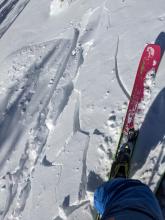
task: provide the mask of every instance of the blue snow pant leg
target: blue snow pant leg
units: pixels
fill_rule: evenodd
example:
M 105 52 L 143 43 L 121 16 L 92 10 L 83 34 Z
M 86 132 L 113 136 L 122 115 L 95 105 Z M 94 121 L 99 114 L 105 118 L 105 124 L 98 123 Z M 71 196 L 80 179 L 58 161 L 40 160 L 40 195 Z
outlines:
M 105 183 L 96 190 L 94 196 L 94 205 L 96 209 L 102 216 L 102 220 L 108 220 L 109 217 L 115 217 L 115 220 L 163 220 L 163 218 L 160 207 L 155 196 L 149 188 L 149 187 L 138 180 L 127 179 L 121 178 L 116 178 Z

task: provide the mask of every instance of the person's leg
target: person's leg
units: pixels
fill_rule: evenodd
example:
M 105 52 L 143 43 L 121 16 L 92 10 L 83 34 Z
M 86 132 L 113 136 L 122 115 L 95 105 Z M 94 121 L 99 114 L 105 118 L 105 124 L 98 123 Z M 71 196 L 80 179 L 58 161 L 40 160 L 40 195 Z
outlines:
M 142 219 L 148 219 L 163 220 L 163 219 L 159 205 L 154 195 L 149 188 L 149 187 L 142 183 L 138 180 L 134 180 L 121 178 L 116 178 L 104 184 L 97 189 L 94 196 L 94 203 L 95 207 L 99 213 L 104 217 L 102 218 L 108 220 L 108 218 L 113 217 L 117 220 L 120 219 L 115 216 L 120 216 L 122 215 L 124 220 L 124 218 L 123 214 L 128 217 L 130 216 L 131 217 L 135 214 L 141 218 Z M 141 217 L 144 216 L 144 218 Z

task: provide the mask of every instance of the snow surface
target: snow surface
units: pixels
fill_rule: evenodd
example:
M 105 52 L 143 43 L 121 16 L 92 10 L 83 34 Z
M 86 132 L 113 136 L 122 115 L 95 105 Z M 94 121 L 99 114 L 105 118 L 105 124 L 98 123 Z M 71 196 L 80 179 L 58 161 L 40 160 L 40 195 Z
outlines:
M 119 137 L 130 94 L 133 84 L 140 57 L 144 48 L 147 43 L 158 42 L 165 49 L 165 5 L 163 0 L 142 0 L 138 1 L 132 0 L 39 0 L 0 0 L 0 129 L 0 219 L 13 220 L 21 219 L 26 220 L 32 219 L 49 220 L 92 220 L 96 213 L 93 207 L 93 193 L 97 186 L 107 179 L 107 174 L 110 168 Z M 165 86 L 165 60 L 163 56 L 152 92 L 147 96 L 150 100 L 145 103 L 146 116 L 140 130 L 140 134 L 133 160 L 131 174 L 133 178 L 137 178 L 148 184 L 154 191 L 164 171 L 165 165 Z

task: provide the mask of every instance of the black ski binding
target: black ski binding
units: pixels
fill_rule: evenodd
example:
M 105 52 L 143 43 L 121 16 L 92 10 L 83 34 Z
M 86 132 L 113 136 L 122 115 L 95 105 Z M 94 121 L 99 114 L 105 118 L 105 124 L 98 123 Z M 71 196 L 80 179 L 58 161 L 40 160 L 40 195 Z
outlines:
M 110 174 L 110 178 L 116 178 L 120 177 L 124 178 L 128 178 L 129 174 L 130 162 L 134 147 L 136 143 L 137 138 L 139 131 L 133 128 L 129 130 L 127 135 L 127 139 L 126 143 L 122 144 L 122 145 L 119 149 L 117 154 L 116 155 L 114 162 L 113 162 Z

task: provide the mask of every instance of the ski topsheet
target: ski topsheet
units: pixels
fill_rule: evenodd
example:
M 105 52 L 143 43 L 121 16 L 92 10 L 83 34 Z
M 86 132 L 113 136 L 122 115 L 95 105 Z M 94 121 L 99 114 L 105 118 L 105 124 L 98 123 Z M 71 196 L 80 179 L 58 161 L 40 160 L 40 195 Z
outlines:
M 133 88 L 131 98 L 129 104 L 127 113 L 125 119 L 123 130 L 123 132 L 127 134 L 128 130 L 134 127 L 134 119 L 138 108 L 138 104 L 141 102 L 144 97 L 144 90 L 146 77 L 148 74 L 148 78 L 150 74 L 151 76 L 151 77 L 155 74 L 156 74 L 160 61 L 161 57 L 161 49 L 159 45 L 151 44 L 150 44 L 145 47 L 145 48 L 142 55 L 137 72 Z
M 152 79 L 154 78 L 158 68 L 161 58 L 161 49 L 159 45 L 153 44 L 148 44 L 145 48 L 141 57 L 141 59 L 138 68 L 132 92 L 127 111 L 125 118 L 124 123 L 122 130 L 121 135 L 118 146 L 119 148 L 123 140 L 124 136 L 128 136 L 128 131 L 133 128 L 136 129 L 140 129 L 135 127 L 135 118 L 138 113 L 144 109 L 139 109 L 143 107 L 141 106 L 140 106 L 143 101 L 145 97 L 145 91 L 150 88 Z
M 123 177 L 128 178 L 130 169 L 130 161 L 133 153 L 137 138 L 138 134 L 139 127 L 143 121 L 144 112 L 146 103 L 151 93 L 152 86 L 161 58 L 161 49 L 159 45 L 153 44 L 148 44 L 145 48 L 141 57 L 134 83 L 133 89 L 127 110 L 122 130 L 117 148 L 115 158 L 112 164 L 111 170 L 109 176 L 109 178 Z M 132 136 L 130 140 L 130 135 Z

